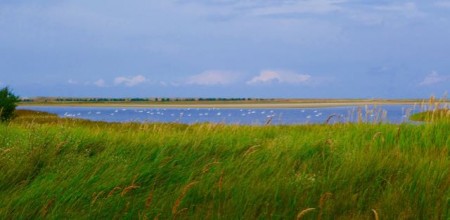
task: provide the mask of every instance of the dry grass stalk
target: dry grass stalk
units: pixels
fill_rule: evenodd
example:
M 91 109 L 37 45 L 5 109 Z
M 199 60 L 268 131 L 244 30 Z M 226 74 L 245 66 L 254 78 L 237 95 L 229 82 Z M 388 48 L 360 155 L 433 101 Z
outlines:
M 104 192 L 102 191 L 98 193 L 94 193 L 93 195 L 93 199 L 91 203 L 91 205 L 95 205 L 94 204 L 98 199 Z
M 244 155 L 244 157 L 249 155 L 255 152 L 256 150 L 256 149 L 260 146 L 256 145 L 251 147 L 244 153 L 243 157 Z
M 265 124 L 266 125 L 270 125 L 272 123 L 273 117 L 269 117 Z
M 333 194 L 330 192 L 326 192 L 328 193 L 324 193 L 320 198 L 319 203 L 320 214 L 319 212 L 318 220 L 322 219 L 323 210 L 328 199 L 329 200 L 332 196 Z
M 216 164 L 220 164 L 220 162 L 215 161 L 210 163 L 209 163 L 205 165 L 202 171 L 202 174 L 204 174 L 208 172 L 212 166 Z
M 373 142 L 379 137 L 381 137 L 381 141 L 384 143 L 385 140 L 383 136 L 381 135 L 384 133 L 380 132 L 378 132 L 374 134 L 372 138 L 372 142 Z
M 123 188 L 116 186 L 118 187 L 113 188 L 109 193 L 107 197 L 108 198 L 114 195 L 115 192 L 120 190 Z
M 55 199 L 51 199 L 42 209 L 41 212 L 41 216 L 44 217 L 47 215 L 49 210 L 54 203 L 55 201 Z
M 183 213 L 188 211 L 188 208 L 184 208 L 180 210 L 176 213 L 176 216 L 178 216 L 182 214 Z
M 330 199 L 331 198 L 333 194 L 330 192 L 326 192 L 328 193 L 324 193 L 320 198 L 319 203 L 319 208 L 322 209 L 324 208 L 326 201 Z
M 223 180 L 224 170 L 223 172 L 222 170 L 221 175 L 219 179 L 218 185 L 219 189 L 219 192 L 222 192 L 223 184 Z
M 136 185 L 135 182 L 137 178 L 137 175 L 136 175 L 133 180 L 130 186 L 127 187 L 123 189 L 123 192 L 122 190 L 121 195 L 122 197 L 132 190 L 140 188 L 140 186 Z
M 357 112 L 358 119 L 358 123 L 362 123 L 363 122 L 363 118 L 362 109 L 361 107 L 358 107 Z
M 297 220 L 301 220 L 304 216 L 310 212 L 314 211 L 316 209 L 314 208 L 309 208 L 305 209 L 298 213 L 296 220 L 297 218 Z
M 372 209 L 372 211 L 374 215 L 375 220 L 379 220 L 379 216 L 376 210 L 374 209 Z
M 163 167 L 169 163 L 172 159 L 174 157 L 171 156 L 169 156 L 165 158 L 160 162 L 159 167 Z
M 137 189 L 141 187 L 137 185 L 131 185 L 123 189 L 122 193 L 121 191 L 121 196 L 123 197 L 125 195 L 129 192 L 135 189 Z
M 147 197 L 145 205 L 146 209 L 148 209 L 151 205 L 153 199 L 154 191 L 152 190 L 149 194 L 149 196 Z
M 11 152 L 11 148 L 7 148 L 7 149 L 2 150 L 2 154 L 5 154 L 9 152 L 10 150 Z
M 330 148 L 332 150 L 333 150 L 335 145 L 335 141 L 334 140 L 330 138 L 331 139 L 327 139 L 326 142 L 326 143 Z
M 398 127 L 397 132 L 395 138 L 398 143 L 400 137 L 401 131 L 401 127 Z
M 58 155 L 61 153 L 63 146 L 67 144 L 67 142 L 65 141 L 61 141 L 63 142 L 58 143 L 55 148 L 56 150 L 55 149 L 55 154 Z
M 184 187 L 180 195 L 175 202 L 173 207 L 172 208 L 172 214 L 175 216 L 177 214 L 179 205 L 181 204 L 181 202 L 184 198 L 189 190 L 190 189 L 196 184 L 198 183 L 198 181 L 194 181 L 192 182 L 191 182 Z
M 433 96 L 431 96 L 429 100 L 429 105 L 430 107 L 434 105 L 435 101 L 435 97 Z
M 330 122 L 332 118 L 338 116 L 335 114 L 333 114 L 329 116 L 328 117 L 326 120 L 324 124 L 329 124 L 329 122 Z

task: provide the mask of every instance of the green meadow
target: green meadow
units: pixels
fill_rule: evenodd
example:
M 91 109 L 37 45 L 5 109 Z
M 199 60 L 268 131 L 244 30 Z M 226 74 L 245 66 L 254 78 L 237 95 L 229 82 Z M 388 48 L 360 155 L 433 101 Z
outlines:
M 108 123 L 59 118 L 51 114 L 21 111 L 16 119 L 7 124 L 0 124 L 0 219 L 230 219 L 450 219 L 450 121 L 444 119 L 412 124 L 350 123 L 325 125 L 267 126 L 246 126 L 215 124 L 168 124 Z

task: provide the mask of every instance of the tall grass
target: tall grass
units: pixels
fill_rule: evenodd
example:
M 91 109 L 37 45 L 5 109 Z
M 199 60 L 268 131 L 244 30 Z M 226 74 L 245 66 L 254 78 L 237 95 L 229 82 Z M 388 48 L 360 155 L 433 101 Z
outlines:
M 421 111 L 411 116 L 410 119 L 414 121 L 434 122 L 437 121 L 445 121 L 450 122 L 450 108 L 448 100 L 446 96 L 443 97 L 445 98 L 437 99 L 433 97 L 432 96 L 426 104 L 424 100 L 420 106 L 421 110 Z
M 289 126 L 246 126 L 211 124 L 184 125 L 180 124 L 115 124 L 58 118 L 52 115 L 31 115 L 19 117 L 8 125 L 0 124 L 0 218 L 15 219 L 43 218 L 56 219 L 74 218 L 207 219 L 375 219 L 446 219 L 450 218 L 450 123 L 446 121 L 420 124 L 369 124 L 365 123 L 345 124 Z

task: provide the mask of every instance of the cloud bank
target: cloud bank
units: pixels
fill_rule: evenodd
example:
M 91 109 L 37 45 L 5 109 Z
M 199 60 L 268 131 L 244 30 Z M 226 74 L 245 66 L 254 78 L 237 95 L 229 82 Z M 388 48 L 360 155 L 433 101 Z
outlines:
M 148 81 L 145 76 L 140 75 L 136 75 L 138 76 L 130 77 L 126 77 L 120 76 L 122 77 L 116 77 L 114 80 L 114 85 L 124 85 L 128 87 L 132 87 L 146 82 Z
M 284 71 L 264 70 L 266 71 L 261 71 L 261 73 L 257 76 L 253 77 L 251 80 L 247 81 L 247 85 L 268 84 L 276 83 L 295 84 L 304 84 L 310 81 L 312 77 L 310 76 L 312 75 L 304 74 L 299 74 L 292 72 L 288 71 Z
M 237 74 L 233 72 L 225 71 L 217 71 L 213 70 L 215 71 L 206 71 L 202 73 L 188 77 L 187 81 L 186 79 L 186 84 L 191 85 L 200 85 L 204 86 L 221 85 L 226 85 L 234 83 L 237 79 Z
M 98 80 L 93 83 L 93 84 L 98 87 L 107 87 L 105 80 L 101 79 Z
M 444 82 L 449 81 L 450 81 L 450 76 L 445 75 L 441 75 L 439 74 L 435 71 L 433 71 L 424 78 L 419 84 L 419 85 L 424 86 L 429 86 Z

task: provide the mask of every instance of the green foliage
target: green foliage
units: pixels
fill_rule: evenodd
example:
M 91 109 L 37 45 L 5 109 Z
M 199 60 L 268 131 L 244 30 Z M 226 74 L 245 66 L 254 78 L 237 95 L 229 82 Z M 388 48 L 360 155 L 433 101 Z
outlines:
M 3 122 L 8 121 L 13 117 L 14 113 L 15 110 L 19 101 L 19 97 L 13 94 L 8 87 L 6 87 L 0 90 L 0 122 Z
M 207 124 L 184 125 L 180 124 L 141 124 L 135 123 L 117 124 L 58 118 L 40 113 L 32 116 L 30 112 L 24 112 L 8 125 L 0 125 L 0 219 L 197 219 L 294 219 L 304 210 L 311 207 L 316 209 L 305 214 L 305 219 L 374 219 L 374 208 L 381 219 L 450 219 L 450 213 L 450 122 L 393 125 L 387 124 L 349 124 L 282 126 L 246 126 Z
M 441 121 L 445 120 L 450 121 L 450 109 L 437 109 L 437 110 L 422 112 L 414 114 L 410 116 L 410 119 L 414 121 L 425 121 L 430 122 L 437 121 Z

